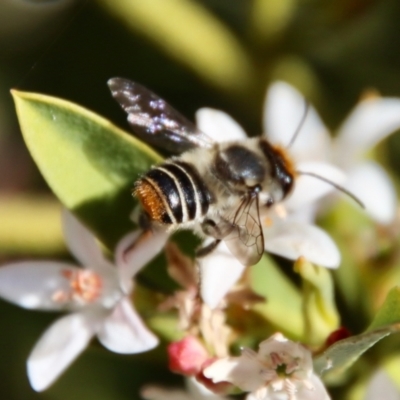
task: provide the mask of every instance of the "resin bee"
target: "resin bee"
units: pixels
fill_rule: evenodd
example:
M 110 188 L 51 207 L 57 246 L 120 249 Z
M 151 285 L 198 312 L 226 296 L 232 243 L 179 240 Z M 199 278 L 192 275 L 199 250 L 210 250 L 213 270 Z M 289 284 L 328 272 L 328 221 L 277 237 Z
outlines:
M 108 83 L 113 96 L 128 115 L 128 120 L 136 136 L 150 144 L 179 155 L 166 159 L 163 163 L 152 168 L 135 183 L 133 192 L 140 202 L 146 217 L 150 222 L 176 228 L 189 228 L 203 236 L 212 238 L 212 241 L 198 251 L 199 256 L 208 254 L 223 240 L 233 254 L 243 264 L 249 266 L 258 262 L 264 251 L 264 243 L 263 232 L 260 220 L 260 208 L 268 208 L 284 199 L 291 191 L 294 184 L 295 172 L 291 162 L 281 148 L 273 146 L 265 139 L 260 137 L 237 141 L 217 143 L 174 109 L 162 99 L 141 85 L 122 78 L 112 78 Z

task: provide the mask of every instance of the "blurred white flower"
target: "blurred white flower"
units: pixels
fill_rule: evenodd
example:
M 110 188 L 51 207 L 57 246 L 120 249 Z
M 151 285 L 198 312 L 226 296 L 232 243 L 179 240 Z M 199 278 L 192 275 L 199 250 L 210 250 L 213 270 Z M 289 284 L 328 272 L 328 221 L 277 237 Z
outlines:
M 337 268 L 340 263 L 340 254 L 336 245 L 326 232 L 314 225 L 307 222 L 309 206 L 312 206 L 315 201 L 334 189 L 333 187 L 320 180 L 307 177 L 297 177 L 294 191 L 286 200 L 267 209 L 260 210 L 264 234 L 266 251 L 294 260 L 302 256 L 306 258 L 313 263 L 330 268 Z M 215 308 L 220 301 L 241 276 L 245 268 L 229 251 L 226 244 L 222 242 L 217 249 L 205 257 L 199 259 L 202 282 L 201 286 L 202 298 L 211 308 Z M 196 112 L 197 126 L 215 140 L 220 142 L 225 141 L 244 140 L 248 137 L 240 125 L 224 112 L 207 108 L 202 108 Z M 325 162 L 313 162 L 296 163 L 296 169 L 316 173 L 336 183 L 344 183 L 345 177 L 341 170 Z M 269 139 L 274 146 L 278 141 Z
M 173 389 L 169 389 L 154 385 L 149 385 L 141 389 L 141 395 L 144 399 L 149 400 L 228 400 L 228 397 L 220 396 L 214 393 L 209 390 L 203 385 L 201 383 L 197 382 L 195 378 L 187 378 L 185 381 L 187 390 Z
M 372 96 L 361 101 L 343 123 L 339 129 L 337 136 L 332 138 L 313 106 L 309 107 L 308 113 L 297 138 L 290 149 L 295 161 L 299 165 L 298 170 L 305 171 L 307 166 L 300 166 L 305 162 L 330 162 L 346 172 L 347 180 L 341 184 L 363 202 L 369 215 L 378 222 L 384 224 L 390 223 L 395 217 L 397 200 L 394 187 L 386 173 L 379 164 L 371 160 L 365 161 L 365 153 L 388 135 L 400 128 L 400 98 L 382 98 Z M 287 146 L 297 128 L 305 110 L 305 101 L 303 97 L 298 91 L 288 84 L 283 82 L 276 82 L 270 86 L 266 97 L 264 117 L 264 130 L 269 140 Z M 298 206 L 298 199 L 295 195 L 288 200 L 288 206 Z M 316 178 L 301 176 L 297 179 L 303 181 L 308 185 Z M 312 209 L 311 216 L 316 212 Z
M 250 393 L 246 400 L 326 400 L 330 398 L 321 380 L 313 371 L 311 352 L 300 344 L 288 340 L 282 334 L 278 333 L 260 343 L 258 353 L 248 349 L 243 349 L 241 357 L 231 357 L 218 360 L 203 370 L 204 375 L 215 383 L 222 382 L 230 382 L 242 390 Z
M 372 377 L 369 382 L 365 393 L 364 400 L 400 400 L 400 391 L 393 381 L 389 376 L 383 369 L 379 369 Z
M 46 310 L 66 310 L 72 312 L 68 315 L 60 318 L 48 328 L 36 344 L 27 361 L 28 377 L 33 388 L 38 392 L 48 388 L 86 347 L 95 334 L 107 349 L 119 353 L 137 353 L 149 350 L 158 344 L 158 338 L 148 330 L 132 306 L 131 296 L 133 288 L 132 277 L 163 248 L 167 237 L 165 233 L 160 232 L 141 236 L 139 231 L 126 235 L 117 246 L 114 265 L 105 258 L 94 236 L 74 217 L 66 211 L 63 216 L 64 233 L 69 249 L 85 268 L 57 261 L 29 261 L 10 264 L 0 267 L 0 297 L 24 308 Z

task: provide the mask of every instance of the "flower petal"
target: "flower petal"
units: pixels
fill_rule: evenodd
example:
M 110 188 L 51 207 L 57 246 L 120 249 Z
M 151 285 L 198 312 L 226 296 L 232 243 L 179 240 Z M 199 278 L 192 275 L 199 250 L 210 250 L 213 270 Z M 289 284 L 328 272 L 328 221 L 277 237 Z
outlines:
M 79 220 L 68 211 L 64 209 L 62 216 L 64 234 L 68 247 L 76 259 L 80 262 L 82 266 L 87 267 L 98 272 L 103 271 L 108 271 L 113 268 L 112 264 L 105 258 L 98 243 L 97 242 L 95 237 Z
M 131 305 L 128 298 L 124 298 L 120 302 L 114 309 L 111 315 L 104 320 L 98 332 L 98 337 L 100 341 L 105 347 L 111 351 L 124 354 L 145 352 L 155 347 L 159 342 L 157 337 L 151 332 L 150 332 Z
M 285 208 L 287 208 L 290 212 L 290 219 L 309 224 L 314 224 L 316 217 L 317 214 L 319 210 L 318 208 L 319 204 L 317 203 L 310 204 L 304 205 L 300 208 L 296 206 L 296 209 L 291 209 L 287 207 L 285 202 Z
M 313 373 L 309 380 L 312 386 L 312 388 L 307 387 L 307 385 L 302 385 L 298 387 L 298 391 L 296 395 L 299 399 L 310 400 L 330 400 L 330 397 L 322 381 L 317 375 Z
M 397 198 L 394 186 L 390 179 L 382 167 L 373 162 L 367 162 L 358 166 L 350 171 L 348 180 L 346 184 L 347 189 L 363 202 L 366 212 L 379 223 L 384 224 L 389 224 L 394 220 L 397 206 Z
M 341 165 L 350 165 L 356 156 L 365 152 L 387 136 L 400 128 L 400 99 L 394 98 L 372 98 L 359 103 L 342 125 L 339 131 L 339 135 L 335 142 L 335 159 Z
M 264 384 L 263 376 L 260 372 L 263 366 L 255 357 L 251 358 L 243 354 L 242 356 L 219 359 L 203 370 L 204 376 L 210 379 L 215 383 L 224 382 L 230 382 L 244 391 L 254 391 Z
M 209 108 L 201 108 L 196 113 L 196 119 L 197 125 L 200 130 L 208 135 L 217 142 L 233 141 L 238 140 L 243 140 L 248 137 L 242 127 L 231 117 L 227 113 L 217 110 Z
M 27 363 L 27 370 L 30 383 L 34 390 L 39 391 L 44 390 L 52 384 L 87 346 L 94 334 L 97 321 L 88 316 L 88 314 L 76 313 L 64 317 L 59 319 L 48 328 L 36 344 L 29 357 Z
M 245 268 L 231 253 L 224 242 L 221 242 L 213 252 L 206 256 L 198 259 L 201 277 L 201 295 L 204 302 L 212 309 L 216 307 L 222 299 L 237 281 L 241 276 Z
M 340 261 L 340 254 L 336 245 L 327 233 L 318 227 L 293 220 L 287 219 L 276 223 L 269 227 L 264 229 L 265 245 L 265 251 L 282 256 L 289 259 L 294 260 L 301 256 L 305 257 L 310 262 L 329 268 L 338 268 Z
M 223 397 L 218 395 L 211 391 L 193 377 L 190 377 L 185 379 L 185 383 L 188 390 L 188 391 L 191 395 L 190 399 L 195 400 L 205 399 L 212 400 L 229 400 L 225 397 Z M 169 398 L 172 399 L 172 397 Z
M 295 210 L 301 208 L 310 203 L 312 203 L 335 189 L 333 185 L 325 182 L 317 177 L 314 176 L 300 175 L 296 179 L 293 192 L 284 203 L 286 207 L 291 210 Z M 344 172 L 331 164 L 320 162 L 302 162 L 297 165 L 297 170 L 304 173 L 309 172 L 319 176 L 324 179 L 330 181 L 334 184 L 343 185 L 346 180 L 346 176 Z
M 328 159 L 331 139 L 327 130 L 315 109 L 310 105 L 305 120 L 300 127 L 306 108 L 306 102 L 303 96 L 292 86 L 282 81 L 277 81 L 270 86 L 268 90 L 264 107 L 264 131 L 268 139 L 275 144 L 280 144 L 287 147 L 291 141 L 293 136 L 298 129 L 301 129 L 294 143 L 290 148 L 291 153 L 297 162 L 303 160 L 324 161 Z
M 306 348 L 301 344 L 287 339 L 279 332 L 273 335 L 259 344 L 259 349 L 258 354 L 261 359 L 270 360 L 270 356 L 272 353 L 285 354 L 285 361 L 291 362 L 291 360 L 296 360 L 296 365 L 302 372 L 307 377 L 313 368 L 312 361 L 312 356 L 310 350 Z M 300 373 L 296 370 L 296 376 Z M 273 365 L 271 368 L 275 368 Z
M 391 400 L 399 400 L 400 396 L 400 392 L 392 380 L 385 371 L 382 369 L 376 372 L 372 377 L 369 382 L 364 400 L 376 400 L 380 399 Z
M 165 230 L 155 230 L 143 232 L 138 230 L 127 234 L 120 241 L 117 246 L 115 254 L 116 262 L 120 275 L 123 281 L 129 281 L 150 261 L 163 249 L 169 236 Z
M 309 381 L 314 388 L 309 388 L 305 385 L 301 385 L 296 392 L 296 399 L 303 400 L 330 400 L 330 397 L 325 388 L 321 380 L 314 374 L 313 374 Z M 285 400 L 289 398 L 287 393 L 281 390 L 276 392 L 272 390 L 267 390 L 267 397 L 261 400 Z M 247 396 L 246 396 L 245 400 L 260 400 L 256 393 L 251 393 Z M 373 400 L 379 399 L 378 397 Z M 390 400 L 395 400 L 393 399 L 387 399 Z
M 70 282 L 65 276 L 67 272 L 82 271 L 82 269 L 71 265 L 57 262 L 45 261 L 32 262 L 26 261 L 2 266 L 0 269 L 0 296 L 6 300 L 25 308 L 31 309 L 54 310 L 65 309 L 67 304 L 61 301 L 57 301 L 57 295 L 63 293 L 68 293 L 70 289 Z

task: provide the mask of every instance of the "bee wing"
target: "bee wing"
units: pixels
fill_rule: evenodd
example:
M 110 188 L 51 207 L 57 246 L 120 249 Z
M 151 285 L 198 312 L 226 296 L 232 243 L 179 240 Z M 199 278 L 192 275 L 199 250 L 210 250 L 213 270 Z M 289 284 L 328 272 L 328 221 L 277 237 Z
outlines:
M 174 153 L 181 153 L 190 149 L 198 147 L 212 147 L 213 141 L 209 136 L 198 130 L 194 123 L 191 122 L 183 116 L 165 101 L 143 86 L 139 84 L 126 79 L 117 77 L 109 80 L 108 85 L 113 96 L 128 115 L 128 121 L 136 135 L 141 139 L 150 144 Z
M 237 210 L 234 215 L 226 219 L 224 218 L 219 225 L 221 235 L 220 239 L 224 240 L 231 253 L 242 263 L 247 266 L 255 265 L 260 259 L 264 251 L 264 240 L 262 228 L 260 220 L 259 211 L 258 196 L 250 196 L 244 199 Z

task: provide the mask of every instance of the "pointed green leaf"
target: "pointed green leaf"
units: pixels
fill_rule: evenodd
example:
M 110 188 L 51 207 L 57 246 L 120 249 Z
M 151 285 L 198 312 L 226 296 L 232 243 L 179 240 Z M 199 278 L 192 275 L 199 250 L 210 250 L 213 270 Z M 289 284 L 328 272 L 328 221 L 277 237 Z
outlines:
M 340 374 L 348 368 L 364 353 L 370 348 L 382 339 L 389 335 L 400 331 L 400 325 L 398 324 L 389 326 L 350 337 L 335 343 L 314 360 L 314 368 L 317 373 L 320 374 L 327 372 L 331 376 Z
M 67 208 L 71 209 L 89 226 L 96 232 L 99 238 L 112 248 L 123 233 L 133 228 L 129 216 L 134 206 L 131 194 L 132 183 L 153 164 L 160 161 L 160 157 L 152 150 L 144 144 L 115 126 L 107 120 L 73 103 L 60 99 L 40 94 L 12 91 L 22 132 L 28 149 L 50 187 Z
M 267 1 L 263 0 L 254 0 L 252 3 L 251 14 L 250 14 L 252 26 L 256 40 L 257 40 L 261 43 L 274 41 L 285 32 L 284 31 L 293 17 L 298 5 L 296 0 L 271 0 Z
M 314 360 L 314 367 L 317 373 L 329 372 L 329 376 L 339 374 L 349 367 L 366 351 L 382 339 L 390 334 L 400 332 L 400 289 L 397 287 L 390 291 L 384 303 L 366 332 L 359 335 L 353 336 L 335 343 L 330 347 L 321 355 Z
M 119 18 L 132 30 L 143 35 L 153 42 L 166 53 L 192 70 L 202 78 L 217 87 L 229 92 L 249 93 L 250 89 L 256 85 L 254 68 L 242 45 L 228 28 L 199 2 L 191 0 L 153 0 L 143 1 L 121 0 L 99 0 L 112 13 Z
M 397 323 L 400 323 L 400 287 L 394 287 L 388 294 L 383 305 L 382 305 L 368 329 L 369 331 L 389 325 Z

